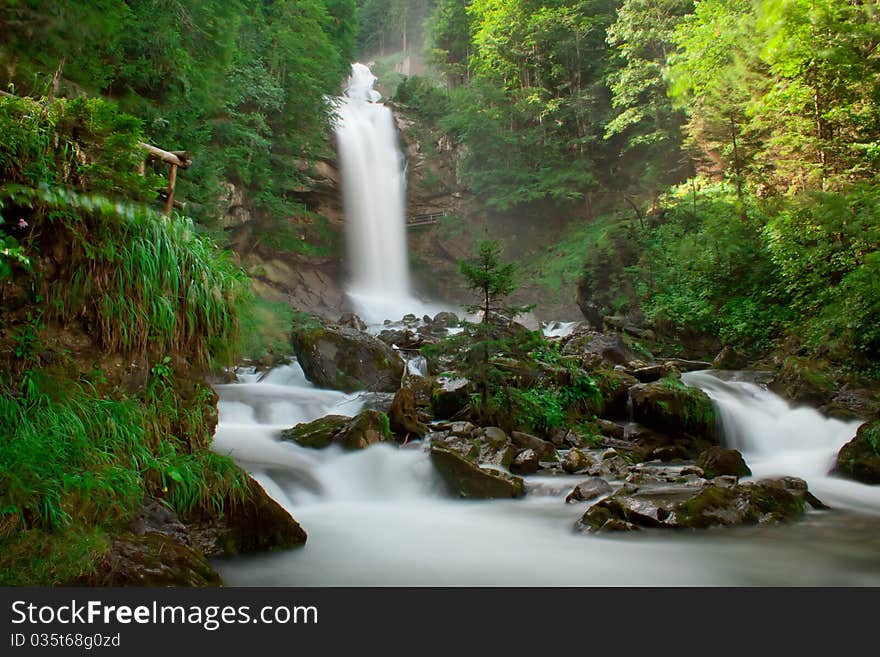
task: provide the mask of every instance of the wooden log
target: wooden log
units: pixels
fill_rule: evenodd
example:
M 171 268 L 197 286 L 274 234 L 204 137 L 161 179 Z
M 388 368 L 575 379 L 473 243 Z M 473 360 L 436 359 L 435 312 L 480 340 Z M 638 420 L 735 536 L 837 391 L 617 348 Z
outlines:
M 185 169 L 191 164 L 191 159 L 183 159 L 173 152 L 166 151 L 145 143 L 140 142 L 139 146 L 148 152 L 150 156 L 177 167 Z M 188 153 L 180 152 L 180 153 L 188 156 Z

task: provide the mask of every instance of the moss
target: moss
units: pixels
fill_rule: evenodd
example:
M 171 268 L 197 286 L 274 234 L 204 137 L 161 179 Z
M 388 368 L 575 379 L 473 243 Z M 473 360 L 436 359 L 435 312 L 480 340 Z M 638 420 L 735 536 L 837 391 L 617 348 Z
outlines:
M 735 490 L 714 486 L 708 486 L 693 497 L 677 505 L 675 512 L 677 522 L 682 526 L 700 528 L 708 527 L 717 523 L 715 518 L 706 512 L 717 509 L 729 506 L 736 496 Z

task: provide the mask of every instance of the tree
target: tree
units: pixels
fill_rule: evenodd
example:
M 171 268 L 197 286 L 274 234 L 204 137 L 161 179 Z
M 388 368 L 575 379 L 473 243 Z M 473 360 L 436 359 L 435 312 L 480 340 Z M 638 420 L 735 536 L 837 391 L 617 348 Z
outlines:
M 674 29 L 693 8 L 693 0 L 625 0 L 617 13 L 617 19 L 607 30 L 607 42 L 620 56 L 608 77 L 615 117 L 606 125 L 605 140 L 617 138 L 623 140 L 622 153 L 632 165 L 625 168 L 635 174 L 633 182 L 647 191 L 654 200 L 659 195 L 661 185 L 679 179 L 681 138 L 681 128 L 686 118 L 681 109 L 675 107 L 667 92 L 666 72 L 668 57 L 676 50 L 672 40 Z
M 489 324 L 499 315 L 511 318 L 517 314 L 528 311 L 529 307 L 506 305 L 502 301 L 516 290 L 516 285 L 514 280 L 516 271 L 514 263 L 502 263 L 499 258 L 502 248 L 497 241 L 485 239 L 478 242 L 476 257 L 471 261 L 460 261 L 459 265 L 460 271 L 467 280 L 468 287 L 478 293 L 480 300 L 479 304 L 466 306 L 470 312 L 481 312 L 481 323 Z

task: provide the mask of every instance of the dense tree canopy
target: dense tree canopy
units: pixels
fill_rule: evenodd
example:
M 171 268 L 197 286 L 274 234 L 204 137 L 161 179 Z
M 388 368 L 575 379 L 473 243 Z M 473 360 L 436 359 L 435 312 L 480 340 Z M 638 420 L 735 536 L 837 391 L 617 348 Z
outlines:
M 99 94 L 117 99 L 123 109 L 145 120 L 147 137 L 168 150 L 187 149 L 194 154 L 194 167 L 181 182 L 186 198 L 204 207 L 201 216 L 208 218 L 226 180 L 248 185 L 260 206 L 278 213 L 291 209 L 291 192 L 300 182 L 304 164 L 327 150 L 328 107 L 323 96 L 336 92 L 354 54 L 355 0 L 284 0 L 270 3 L 254 0 L 106 0 L 77 4 L 51 0 L 40 2 L 11 2 L 0 8 L 3 41 L 0 47 L 0 81 L 20 94 L 46 94 L 54 72 L 61 69 L 61 94 Z

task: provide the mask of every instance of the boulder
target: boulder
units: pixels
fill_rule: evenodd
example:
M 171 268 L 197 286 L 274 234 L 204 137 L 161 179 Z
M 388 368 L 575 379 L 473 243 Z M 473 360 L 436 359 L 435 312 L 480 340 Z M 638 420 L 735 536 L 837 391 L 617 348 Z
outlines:
M 513 431 L 510 435 L 512 442 L 517 448 L 534 450 L 541 461 L 557 461 L 556 449 L 553 443 L 523 432 Z
M 712 446 L 701 453 L 696 462 L 696 466 L 702 469 L 705 477 L 709 479 L 723 475 L 731 475 L 737 477 L 750 476 L 752 473 L 739 451 L 734 449 L 728 449 L 718 446 Z
M 670 374 L 672 368 L 664 364 L 658 364 L 656 365 L 651 365 L 628 370 L 627 373 L 636 378 L 639 382 L 648 383 L 656 381 Z
M 431 461 L 451 492 L 459 497 L 484 499 L 489 498 L 514 498 L 523 496 L 525 492 L 524 482 L 521 478 L 499 471 L 480 467 L 472 461 L 454 451 L 438 445 L 432 445 L 430 453 Z
M 821 505 L 807 490 L 806 483 L 797 478 L 787 477 L 781 479 L 720 486 L 710 484 L 703 486 L 653 487 L 635 492 L 627 485 L 617 493 L 598 502 L 589 508 L 578 522 L 576 528 L 586 531 L 603 531 L 610 521 L 609 529 L 617 529 L 624 523 L 647 528 L 699 529 L 718 526 L 748 525 L 787 521 L 803 514 L 806 504 Z
M 435 384 L 432 394 L 432 411 L 435 418 L 448 418 L 459 417 L 469 407 L 470 399 L 470 383 L 468 379 L 461 377 L 439 376 L 435 379 Z
M 678 358 L 664 359 L 664 365 L 671 370 L 674 369 L 680 372 L 689 372 L 709 369 L 713 366 L 709 362 L 698 360 L 689 360 Z
M 458 326 L 460 321 L 458 317 L 455 313 L 445 311 L 441 311 L 434 316 L 433 323 L 445 327 L 451 327 Z
M 594 463 L 593 459 L 584 452 L 576 448 L 571 448 L 565 455 L 562 462 L 562 467 L 565 472 L 572 473 L 582 472 L 591 467 Z
M 712 362 L 712 368 L 722 370 L 740 370 L 745 369 L 748 365 L 748 359 L 744 353 L 730 346 L 724 346 L 721 350 L 715 357 Z
M 880 420 L 873 420 L 860 426 L 855 437 L 840 449 L 833 472 L 860 482 L 871 485 L 880 484 Z
M 526 449 L 517 454 L 510 466 L 511 473 L 519 474 L 531 474 L 536 472 L 540 468 L 538 455 L 533 449 Z
M 307 534 L 290 514 L 268 494 L 256 480 L 248 476 L 244 499 L 231 498 L 224 502 L 222 509 L 202 509 L 185 519 L 193 537 L 193 542 L 199 546 L 207 556 L 233 555 L 266 550 L 286 549 L 303 545 L 307 539 Z
M 353 419 L 349 416 L 335 415 L 330 415 L 307 423 L 303 423 L 282 431 L 280 436 L 282 440 L 293 441 L 304 447 L 320 449 L 327 447 L 332 443 L 335 436 Z
M 346 425 L 334 438 L 334 442 L 349 450 L 363 449 L 373 444 L 386 441 L 391 438 L 390 424 L 388 416 L 378 411 L 368 410 L 361 413 Z
M 398 389 L 404 368 L 402 360 L 394 350 L 377 338 L 353 328 L 324 325 L 312 322 L 295 328 L 292 338 L 292 343 L 299 362 L 307 378 L 317 386 L 351 392 L 359 390 L 369 390 L 392 393 Z
M 612 492 L 612 487 L 606 480 L 600 477 L 592 477 L 580 483 L 570 492 L 566 498 L 566 503 L 582 501 L 588 501 L 595 498 Z
M 668 378 L 652 383 L 635 385 L 630 390 L 634 420 L 653 429 L 674 435 L 685 434 L 714 441 L 716 415 L 711 400 L 702 390 L 686 386 L 679 381 Z
M 388 416 L 383 412 L 371 409 L 363 411 L 353 418 L 345 416 L 331 415 L 284 430 L 280 434 L 281 440 L 291 440 L 305 447 L 321 449 L 333 444 L 337 444 L 348 450 L 362 449 L 378 442 L 382 442 L 391 438 L 390 423 Z

